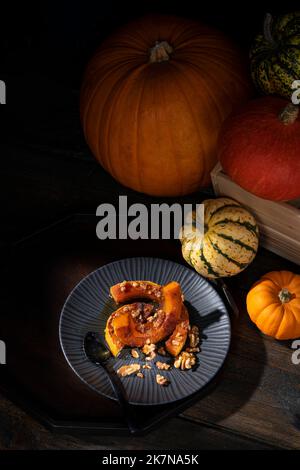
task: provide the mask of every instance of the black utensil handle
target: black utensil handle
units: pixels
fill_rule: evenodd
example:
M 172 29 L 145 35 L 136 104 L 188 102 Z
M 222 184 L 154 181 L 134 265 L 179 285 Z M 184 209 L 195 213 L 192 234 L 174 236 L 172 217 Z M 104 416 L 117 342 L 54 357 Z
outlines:
M 239 316 L 239 310 L 235 301 L 230 291 L 225 283 L 223 279 L 219 278 L 217 279 L 211 279 L 210 281 L 214 286 L 221 296 L 225 302 L 225 303 L 230 309 L 235 317 L 238 318 Z
M 235 301 L 230 291 L 225 283 L 222 279 L 218 279 L 218 281 L 217 282 L 221 289 L 227 301 L 227 302 L 231 309 L 235 317 L 238 318 L 239 314 L 239 310 Z
M 129 404 L 124 392 L 122 384 L 118 376 L 114 370 L 110 370 L 107 366 L 103 366 L 103 368 L 107 374 L 115 394 L 118 401 L 124 417 L 126 421 L 131 434 L 134 434 L 142 430 L 141 429 L 140 426 L 133 421 L 132 417 L 132 412 L 131 405 Z

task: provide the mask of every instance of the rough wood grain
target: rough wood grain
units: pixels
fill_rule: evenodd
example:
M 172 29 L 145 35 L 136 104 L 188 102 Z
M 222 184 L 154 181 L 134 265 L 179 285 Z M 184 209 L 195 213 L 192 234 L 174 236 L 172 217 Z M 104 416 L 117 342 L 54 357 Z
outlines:
M 199 450 L 206 449 L 271 449 L 272 446 L 258 443 L 254 440 L 246 439 L 230 433 L 225 433 L 209 426 L 201 426 L 191 421 L 178 418 L 173 419 L 148 435 L 140 437 L 123 437 L 96 435 L 90 433 L 79 437 L 69 434 L 54 434 L 46 429 L 6 399 L 0 396 L 0 450 L 75 450 L 112 450 L 116 449 L 129 450 L 146 450 L 175 449 L 184 450 L 195 449 Z
M 204 398 L 197 404 L 185 411 L 183 415 L 205 423 L 214 423 L 222 428 L 231 430 L 245 436 L 249 436 L 280 447 L 300 449 L 300 422 L 299 418 L 300 408 L 300 366 L 293 365 L 291 361 L 292 350 L 284 344 L 280 344 L 259 334 L 251 324 L 245 310 L 237 323 L 229 356 L 224 370 L 223 377 L 218 386 L 210 395 Z
M 10 365 L 11 371 L 33 395 L 55 408 L 56 412 L 76 416 L 95 416 L 102 413 L 100 397 L 93 396 L 74 375 L 63 359 L 58 343 L 57 324 L 61 304 L 69 291 L 81 278 L 96 267 L 112 259 L 135 254 L 159 255 L 180 260 L 180 255 L 176 243 L 162 242 L 118 242 L 117 252 L 113 241 L 99 244 L 94 235 L 95 223 L 80 223 L 80 218 L 78 223 L 62 228 L 57 228 L 38 237 L 39 244 L 33 240 L 25 242 L 15 261 L 18 274 L 23 280 L 18 291 L 23 304 L 18 307 L 19 315 L 18 325 L 24 334 L 14 342 L 16 317 L 9 315 L 10 309 L 6 309 L 5 333 L 11 349 Z M 262 336 L 250 321 L 245 311 L 245 292 L 251 282 L 266 270 L 288 266 L 284 261 L 262 250 L 251 267 L 229 283 L 240 307 L 241 315 L 234 323 L 232 344 L 229 356 L 216 389 L 181 415 L 189 421 L 190 431 L 186 431 L 195 445 L 192 434 L 196 432 L 194 426 L 206 426 L 224 434 L 224 444 L 230 433 L 237 447 L 249 439 L 258 446 L 267 445 L 282 448 L 300 448 L 300 433 L 297 427 L 299 408 L 299 382 L 300 368 L 291 363 L 291 351 L 289 342 L 278 342 Z M 35 279 L 35 290 L 32 292 L 32 279 Z M 170 430 L 171 422 L 162 428 Z M 157 434 L 159 442 L 167 443 Z M 115 411 L 108 407 L 108 415 Z M 37 294 L 42 294 L 40 302 Z
M 153 449 L 165 446 L 207 448 L 259 448 L 271 446 L 300 449 L 299 413 L 299 399 L 300 367 L 291 363 L 290 342 L 278 342 L 261 336 L 249 320 L 245 311 L 245 292 L 260 275 L 274 269 L 290 269 L 300 273 L 300 268 L 264 250 L 260 250 L 255 262 L 245 272 L 228 282 L 240 306 L 241 315 L 234 327 L 232 348 L 219 385 L 211 394 L 183 413 L 182 418 L 174 419 L 146 437 L 137 439 L 134 445 Z M 128 194 L 130 202 L 159 202 L 159 199 L 150 198 L 127 190 L 119 185 L 93 161 L 77 135 L 63 146 L 63 131 L 56 148 L 52 138 L 46 143 L 28 138 L 32 145 L 17 144 L 8 138 L 1 145 L 3 160 L 0 182 L 5 198 L 10 203 L 2 206 L 2 221 L 1 242 L 15 240 L 48 223 L 71 212 L 79 211 L 95 213 L 97 205 L 103 202 L 117 203 L 118 194 Z M 34 294 L 43 292 L 31 286 L 26 290 L 30 308 L 26 311 L 19 308 L 19 313 L 23 323 L 21 336 L 10 359 L 16 375 L 36 398 L 42 398 L 48 404 L 52 402 L 57 411 L 68 413 L 80 414 L 78 403 L 83 403 L 85 412 L 92 414 L 101 405 L 89 406 L 89 395 L 82 385 L 64 365 L 63 358 L 58 356 L 57 324 L 49 321 L 47 314 L 40 315 L 39 324 L 43 332 L 47 332 L 47 338 L 40 342 L 40 335 L 33 326 L 36 305 Z M 82 439 L 51 434 L 8 401 L 0 397 L 0 448 L 93 448 L 99 444 L 98 438 L 90 435 Z M 77 246 L 76 257 L 69 257 L 66 251 L 61 257 L 45 263 L 39 274 L 48 274 L 48 289 L 57 289 L 57 272 L 63 275 L 59 286 L 64 296 L 70 288 L 70 282 L 76 283 L 82 276 L 99 264 L 91 245 L 84 262 Z M 7 298 L 6 307 L 1 309 L 3 318 L 8 320 L 1 324 L 1 336 L 20 328 L 20 324 L 11 316 L 11 296 Z M 132 441 L 126 438 L 101 438 L 101 445 L 107 448 L 130 448 Z M 121 256 L 118 242 L 118 250 L 112 247 L 103 250 L 107 261 Z M 154 249 L 152 253 L 175 259 L 173 248 L 168 251 L 165 247 Z M 61 306 L 48 293 L 48 306 L 58 313 Z M 31 265 L 31 259 L 25 263 L 18 262 L 25 270 L 21 281 L 29 277 L 27 267 Z M 133 254 L 152 254 L 146 243 Z M 199 203 L 208 193 L 202 193 L 191 198 Z M 51 242 L 43 250 L 50 255 Z M 20 274 L 17 269 L 17 283 L 20 283 Z M 77 236 L 73 231 L 69 240 Z M 97 244 L 97 253 L 102 251 Z M 63 384 L 60 388 L 57 379 Z

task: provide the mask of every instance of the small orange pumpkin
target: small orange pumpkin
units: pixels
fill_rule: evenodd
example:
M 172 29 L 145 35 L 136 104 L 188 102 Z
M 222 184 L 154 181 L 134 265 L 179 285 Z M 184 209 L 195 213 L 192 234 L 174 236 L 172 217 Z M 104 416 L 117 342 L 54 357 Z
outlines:
M 247 296 L 247 308 L 250 318 L 262 332 L 277 339 L 283 340 L 292 339 L 300 337 L 300 275 L 287 271 L 273 271 L 265 275 L 252 287 Z

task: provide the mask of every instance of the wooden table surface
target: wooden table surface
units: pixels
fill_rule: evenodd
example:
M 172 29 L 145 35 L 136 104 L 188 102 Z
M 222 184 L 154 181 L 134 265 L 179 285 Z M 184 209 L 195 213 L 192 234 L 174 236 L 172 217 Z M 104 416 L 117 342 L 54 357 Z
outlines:
M 0 449 L 160 449 L 167 448 L 190 449 L 266 449 L 277 448 L 300 449 L 300 365 L 293 365 L 291 359 L 292 351 L 290 342 L 278 342 L 261 335 L 248 318 L 245 308 L 245 295 L 250 286 L 260 275 L 271 270 L 290 269 L 300 273 L 299 267 L 261 249 L 252 266 L 228 283 L 240 309 L 240 315 L 233 325 L 233 337 L 230 352 L 219 383 L 213 391 L 178 416 L 171 419 L 145 436 L 132 438 L 127 437 L 88 435 L 74 437 L 68 434 L 57 434 L 50 432 L 7 398 L 0 396 Z M 45 128 L 44 138 L 39 142 L 26 134 L 16 139 L 8 132 L 1 144 L 2 166 L 0 181 L 3 193 L 2 219 L 1 246 L 5 249 L 7 243 L 16 240 L 49 223 L 72 212 L 94 212 L 101 202 L 116 202 L 119 194 L 128 194 L 130 202 L 151 202 L 155 200 L 126 190 L 116 183 L 93 161 L 84 143 L 76 113 L 70 114 L 63 109 L 56 108 L 48 122 L 53 123 Z M 22 347 L 17 353 L 34 358 L 35 351 L 33 327 L 28 323 L 21 332 L 18 323 L 9 321 L 16 334 L 22 336 Z M 71 106 L 77 107 L 76 94 L 68 94 Z M 193 197 L 200 202 L 206 195 L 202 193 Z M 18 354 L 11 350 L 8 342 L 8 356 Z M 37 357 L 32 370 L 41 359 Z M 14 362 L 19 358 L 15 355 Z

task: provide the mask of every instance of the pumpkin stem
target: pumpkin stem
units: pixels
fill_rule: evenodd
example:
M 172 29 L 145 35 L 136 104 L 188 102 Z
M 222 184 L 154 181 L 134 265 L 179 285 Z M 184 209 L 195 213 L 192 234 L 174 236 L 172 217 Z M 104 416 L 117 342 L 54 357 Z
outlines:
M 291 294 L 287 288 L 282 288 L 278 295 L 279 298 L 282 303 L 287 303 L 292 299 L 293 295 L 294 294 Z
M 268 12 L 265 16 L 264 22 L 263 29 L 265 40 L 271 44 L 273 46 L 277 45 L 276 44 L 273 38 L 272 33 L 273 16 L 269 13 Z
M 168 61 L 170 59 L 170 55 L 173 51 L 173 49 L 167 41 L 156 41 L 155 45 L 150 49 L 150 53 L 149 62 L 151 63 Z
M 298 116 L 299 112 L 299 108 L 298 106 L 293 104 L 294 103 L 289 103 L 283 110 L 279 115 L 279 119 L 282 123 L 286 125 L 293 124 L 296 120 Z

